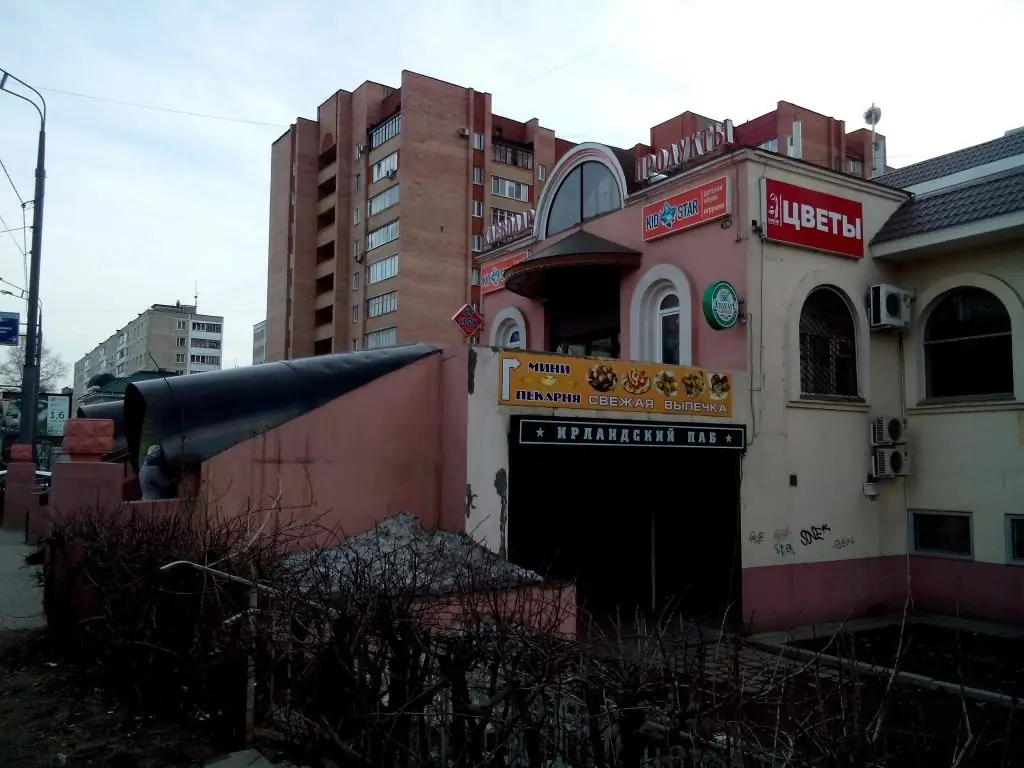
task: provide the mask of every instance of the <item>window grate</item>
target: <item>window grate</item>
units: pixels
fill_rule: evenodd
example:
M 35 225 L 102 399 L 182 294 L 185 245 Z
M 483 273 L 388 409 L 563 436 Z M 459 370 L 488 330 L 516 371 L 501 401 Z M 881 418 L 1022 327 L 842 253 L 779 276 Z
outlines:
M 853 315 L 845 299 L 835 289 L 824 287 L 813 290 L 805 302 L 801 313 L 799 334 L 801 394 L 811 396 L 858 397 L 856 353 L 856 333 Z

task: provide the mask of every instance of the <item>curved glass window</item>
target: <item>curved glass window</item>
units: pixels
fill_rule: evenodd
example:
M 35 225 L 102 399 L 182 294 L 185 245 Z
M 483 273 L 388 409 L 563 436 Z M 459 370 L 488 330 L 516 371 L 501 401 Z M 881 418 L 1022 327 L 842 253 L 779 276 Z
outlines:
M 619 188 L 614 176 L 606 166 L 597 162 L 585 162 L 571 171 L 561 183 L 550 206 L 545 238 L 567 230 L 583 221 L 620 208 L 622 204 Z
M 1012 395 L 1014 391 L 1012 336 L 1010 316 L 1000 299 L 988 291 L 975 287 L 963 287 L 950 292 L 932 310 L 925 325 L 924 344 L 927 396 L 933 398 L 947 398 Z

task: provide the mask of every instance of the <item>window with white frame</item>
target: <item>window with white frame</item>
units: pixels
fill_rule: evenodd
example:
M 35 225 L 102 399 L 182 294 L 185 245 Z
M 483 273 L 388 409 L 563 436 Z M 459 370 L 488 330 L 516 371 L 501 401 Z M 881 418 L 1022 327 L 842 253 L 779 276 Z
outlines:
M 484 149 L 485 145 L 485 136 L 481 133 L 473 132 L 473 148 L 479 150 Z
M 1024 564 L 1024 515 L 1009 515 L 1007 518 L 1007 556 L 1009 562 Z
M 778 138 L 776 137 L 763 142 L 757 147 L 771 152 L 778 152 Z
M 197 332 L 220 333 L 222 332 L 222 325 L 218 323 L 200 322 L 192 322 L 192 330 Z
M 359 306 L 360 305 L 356 304 L 352 306 L 351 317 L 352 323 L 358 323 L 360 314 L 359 311 Z
M 176 326 L 178 331 L 183 331 L 187 330 L 187 324 L 185 320 L 177 320 Z
M 216 365 L 220 365 L 220 356 L 212 355 L 192 354 L 190 357 L 190 362 L 195 364 Z
M 394 115 L 384 122 L 370 131 L 370 145 L 371 149 L 378 147 L 400 134 L 401 128 L 401 113 Z
M 364 336 L 364 348 L 370 349 L 382 347 L 393 346 L 397 343 L 397 327 L 390 327 L 367 333 Z
M 187 339 L 184 337 L 176 337 L 176 347 L 183 347 L 187 346 Z
M 857 338 L 855 317 L 848 300 L 842 292 L 831 286 L 818 286 L 808 295 L 802 307 L 799 324 L 800 394 L 806 397 L 820 397 L 857 398 L 859 394 L 857 364 Z
M 484 209 L 484 205 L 482 201 L 473 200 L 472 203 L 472 217 L 483 217 Z
M 399 237 L 399 220 L 396 219 L 368 233 L 366 237 L 367 242 L 366 249 L 368 251 L 393 241 Z
M 523 348 L 523 333 L 517 322 L 512 319 L 506 319 L 499 325 L 496 337 L 496 341 L 497 345 L 504 348 L 519 349 Z
M 473 183 L 476 185 L 483 185 L 483 179 L 484 173 L 483 168 L 478 166 L 474 166 L 473 171 Z
M 472 237 L 472 252 L 483 252 L 484 241 L 483 236 L 475 233 Z
M 360 209 L 357 207 L 353 209 L 353 225 L 357 225 L 361 222 Z
M 999 298 L 982 288 L 965 286 L 946 293 L 928 314 L 924 330 L 924 350 L 926 393 L 927 398 L 970 399 L 1013 396 L 1014 391 L 1012 334 L 1010 314 Z
M 514 211 L 492 207 L 490 217 L 490 225 L 498 225 L 513 219 L 520 214 Z
M 374 216 L 395 205 L 399 202 L 399 186 L 397 184 L 370 198 L 367 204 L 368 216 Z
M 659 356 L 657 361 L 669 365 L 680 365 L 680 301 L 678 295 L 672 292 L 664 295 L 659 303 L 656 329 L 657 341 L 656 349 Z
M 181 353 L 177 353 L 176 356 L 176 363 L 182 363 L 186 362 L 186 358 L 185 354 Z
M 617 181 L 610 170 L 602 162 L 588 161 L 581 164 L 568 173 L 560 183 L 549 207 L 546 232 L 547 237 L 569 229 L 587 220 L 621 208 L 622 200 Z
M 911 510 L 910 517 L 913 549 L 914 553 L 969 557 L 973 557 L 972 528 L 972 515 L 967 512 L 954 512 L 923 510 Z
M 538 174 L 538 179 L 542 181 L 546 179 L 546 165 L 539 165 L 537 170 Z
M 357 271 L 352 273 L 351 284 L 352 290 L 355 291 L 359 290 L 360 284 L 361 272 Z
M 511 180 L 496 176 L 492 176 L 492 194 L 495 195 L 525 202 L 529 202 L 530 196 L 530 185 L 525 183 Z
M 398 272 L 398 254 L 396 253 L 381 260 L 370 264 L 366 266 L 367 278 L 367 285 L 372 285 L 397 276 Z
M 398 169 L 398 150 L 375 162 L 372 168 L 372 184 L 386 178 L 389 173 Z
M 381 295 L 373 297 L 367 300 L 367 318 L 374 318 L 397 311 L 397 291 L 392 291 Z

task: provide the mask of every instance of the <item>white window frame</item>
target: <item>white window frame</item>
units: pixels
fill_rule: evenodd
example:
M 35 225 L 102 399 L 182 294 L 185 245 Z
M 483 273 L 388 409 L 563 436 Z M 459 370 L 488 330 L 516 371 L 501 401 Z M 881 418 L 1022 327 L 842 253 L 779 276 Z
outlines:
M 484 135 L 482 133 L 474 132 L 472 136 L 473 148 L 477 150 L 483 150 L 486 144 Z
M 972 512 L 912 508 L 907 511 L 908 518 L 907 525 L 909 540 L 909 548 L 913 555 L 966 560 L 975 560 L 974 531 L 974 521 Z M 916 521 L 916 515 L 925 515 L 959 517 L 967 517 L 969 522 L 970 538 L 970 554 L 949 551 L 921 549 L 917 548 Z
M 394 115 L 387 120 L 370 131 L 370 140 L 369 138 L 370 149 L 374 149 L 386 143 L 400 134 L 402 123 L 402 115 L 399 113 Z
M 400 202 L 400 185 L 396 184 L 371 197 L 367 202 L 368 218 L 382 213 Z
M 395 219 L 367 233 L 366 238 L 366 252 L 382 246 L 397 239 L 400 235 L 400 230 L 399 219 Z
M 398 252 L 367 265 L 366 268 L 366 283 L 368 286 L 380 283 L 397 276 L 399 272 L 399 267 Z
M 484 171 L 483 167 L 477 166 L 473 166 L 473 184 L 482 186 L 484 182 Z
M 389 172 L 398 170 L 398 149 L 374 163 L 372 168 L 371 183 L 375 183 L 386 178 Z
M 484 205 L 482 201 L 474 200 L 472 203 L 472 208 L 471 212 L 473 217 L 482 218 L 484 214 Z
M 692 366 L 693 338 L 692 315 L 692 294 L 691 285 L 686 275 L 679 268 L 669 264 L 660 264 L 654 266 L 641 276 L 634 289 L 630 304 L 630 336 L 629 359 L 652 362 L 661 362 L 661 302 L 667 294 L 672 293 L 678 297 L 680 322 L 679 345 L 679 366 Z
M 655 344 L 658 359 L 653 362 L 668 364 L 663 358 L 664 347 L 663 324 L 665 318 L 675 316 L 679 318 L 680 336 L 683 329 L 683 319 L 681 315 L 681 300 L 674 289 L 669 288 L 660 293 L 657 306 L 657 319 L 654 331 L 656 339 Z M 668 309 L 662 309 L 661 305 L 668 296 L 675 296 L 679 302 L 675 307 Z M 681 365 L 681 360 L 669 364 L 674 365 Z M 677 356 L 682 351 L 677 350 Z
M 397 326 L 391 326 L 389 327 L 380 329 L 366 333 L 363 338 L 363 347 L 366 349 L 394 346 L 397 342 Z M 387 343 L 378 343 L 378 340 L 383 340 Z
M 352 308 L 351 317 L 351 323 L 359 323 L 359 304 L 353 304 Z
M 537 166 L 538 179 L 542 181 L 546 179 L 546 166 L 542 164 Z
M 177 331 L 187 331 L 187 322 L 184 320 L 177 320 Z M 126 344 L 126 337 L 123 337 L 125 342 Z
M 515 200 L 522 202 L 529 202 L 530 196 L 530 185 L 524 182 L 520 182 L 495 175 L 492 175 L 491 194 L 497 196 Z
M 472 250 L 475 254 L 483 251 L 484 242 L 483 241 L 483 235 L 473 234 L 472 237 Z
M 386 293 L 371 297 L 367 299 L 367 310 L 366 315 L 367 319 L 375 318 L 396 312 L 398 309 L 398 290 L 393 290 Z
M 353 225 L 359 225 L 361 220 L 360 207 L 353 208 Z

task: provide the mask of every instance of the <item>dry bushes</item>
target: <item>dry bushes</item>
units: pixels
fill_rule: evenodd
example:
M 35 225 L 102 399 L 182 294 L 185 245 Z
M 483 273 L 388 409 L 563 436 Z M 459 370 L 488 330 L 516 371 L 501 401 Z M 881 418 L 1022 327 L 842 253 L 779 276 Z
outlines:
M 917 691 L 910 701 L 890 676 L 861 676 L 814 661 L 795 662 L 704 633 L 670 615 L 650 627 L 634 621 L 578 638 L 563 631 L 575 623 L 573 592 L 541 584 L 537 575 L 510 565 L 463 535 L 423 532 L 407 514 L 390 520 L 373 531 L 294 554 L 315 536 L 323 543 L 325 531 L 258 513 L 229 520 L 198 522 L 186 510 L 158 518 L 90 512 L 69 521 L 48 545 L 47 616 L 68 651 L 97 664 L 143 708 L 206 721 L 237 733 L 251 726 L 339 766 L 752 766 L 865 766 L 952 765 L 965 751 L 955 738 L 967 709 L 951 696 L 933 703 L 949 717 L 938 734 L 929 734 Z M 187 565 L 166 569 L 173 561 L 187 561 L 217 572 Z

